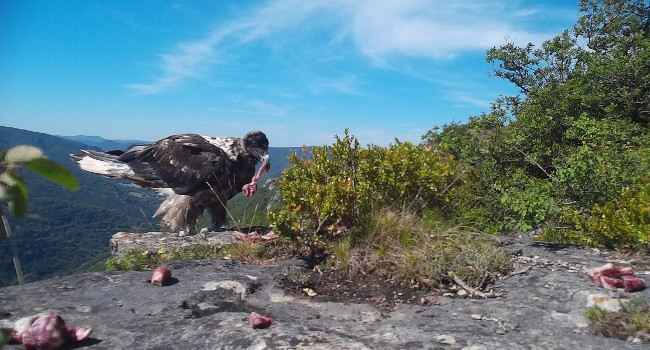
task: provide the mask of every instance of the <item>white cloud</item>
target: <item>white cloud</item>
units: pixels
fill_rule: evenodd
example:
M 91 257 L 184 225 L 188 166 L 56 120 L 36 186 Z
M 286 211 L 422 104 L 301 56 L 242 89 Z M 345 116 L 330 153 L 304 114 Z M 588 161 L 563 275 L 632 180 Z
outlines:
M 385 0 L 383 1 L 360 1 L 354 12 L 352 30 L 354 38 L 361 51 L 373 60 L 376 64 L 383 65 L 388 55 L 394 55 L 440 59 L 449 59 L 466 50 L 482 50 L 504 43 L 504 37 L 515 37 L 526 42 L 539 40 L 542 36 L 516 28 L 509 21 L 515 20 L 516 15 L 503 3 L 492 1 L 462 1 L 400 0 Z
M 242 98 L 239 96 L 233 96 L 231 99 L 234 104 L 240 106 L 240 108 L 214 108 L 209 110 L 216 112 L 226 112 L 230 114 L 259 115 L 283 117 L 287 115 L 287 113 L 291 108 L 287 106 L 276 105 L 259 99 L 250 100 Z
M 493 100 L 489 98 L 483 98 L 474 96 L 467 93 L 463 91 L 453 91 L 446 93 L 447 98 L 452 101 L 458 104 L 463 105 L 467 105 L 467 104 L 481 108 L 489 108 Z
M 286 116 L 288 107 L 280 106 L 260 100 L 250 100 L 250 105 L 258 114 L 278 116 Z
M 302 45 L 335 45 L 346 39 L 353 42 L 359 54 L 378 66 L 390 65 L 391 57 L 416 57 L 428 59 L 450 59 L 468 50 L 481 50 L 504 43 L 506 37 L 514 38 L 520 42 L 539 42 L 546 34 L 530 32 L 516 26 L 518 16 L 529 16 L 538 9 L 519 7 L 516 2 L 502 1 L 461 0 L 454 1 L 435 0 L 275 0 L 257 8 L 249 9 L 247 17 L 233 19 L 216 27 L 202 39 L 177 44 L 170 52 L 163 54 L 159 63 L 159 76 L 148 83 L 128 84 L 129 88 L 140 94 L 154 94 L 173 88 L 187 79 L 199 77 L 210 67 L 220 63 L 219 58 L 240 47 L 259 44 L 280 45 L 284 42 L 295 40 L 305 41 L 292 46 L 291 55 Z M 300 36 L 311 28 L 320 29 L 319 34 L 331 35 L 329 39 Z M 344 84 L 336 89 L 343 93 L 351 93 L 354 88 Z M 350 53 L 340 52 L 333 57 L 345 56 Z
M 177 85 L 185 79 L 198 76 L 205 67 L 205 63 L 214 63 L 216 58 L 215 48 L 220 42 L 231 30 L 219 30 L 214 32 L 204 40 L 193 42 L 185 42 L 178 44 L 174 53 L 161 55 L 162 61 L 161 65 L 162 77 L 156 78 L 153 82 L 146 84 L 129 84 L 128 87 L 140 94 L 152 94 L 167 90 Z
M 326 63 L 334 61 L 338 61 L 343 59 L 346 57 L 342 55 L 337 55 L 339 56 L 332 57 L 328 57 L 317 60 L 318 63 Z
M 359 94 L 359 90 L 358 88 L 359 82 L 357 76 L 350 74 L 337 78 L 320 78 L 315 81 L 310 88 L 313 93 L 323 93 L 329 91 L 336 91 L 343 94 L 352 95 Z

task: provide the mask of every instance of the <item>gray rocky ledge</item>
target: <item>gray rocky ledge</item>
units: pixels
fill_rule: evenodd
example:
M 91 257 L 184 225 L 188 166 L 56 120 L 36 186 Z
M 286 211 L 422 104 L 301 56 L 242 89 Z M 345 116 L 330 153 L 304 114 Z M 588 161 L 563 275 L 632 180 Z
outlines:
M 172 271 L 173 283 L 159 288 L 149 283 L 151 272 L 122 271 L 81 274 L 0 289 L 0 318 L 6 323 L 27 315 L 43 312 L 58 312 L 70 327 L 87 325 L 95 329 L 90 339 L 68 348 L 112 349 L 473 349 L 648 349 L 647 345 L 600 337 L 586 332 L 583 314 L 590 300 L 597 296 L 608 298 L 628 298 L 632 295 L 650 296 L 649 289 L 635 293 L 605 290 L 594 285 L 584 271 L 612 260 L 619 263 L 615 254 L 584 247 L 554 245 L 518 240 L 504 241 L 504 248 L 511 253 L 522 272 L 498 282 L 497 290 L 504 293 L 503 297 L 491 299 L 472 299 L 440 296 L 438 305 L 428 306 L 403 305 L 395 311 L 384 311 L 367 304 L 323 302 L 286 294 L 278 281 L 292 269 L 300 269 L 293 260 L 273 265 L 247 265 L 228 260 L 179 261 L 167 265 Z M 275 319 L 275 324 L 265 329 L 252 329 L 245 320 L 252 311 Z M 645 271 L 639 271 L 638 276 L 650 282 Z M 21 345 L 8 345 L 7 349 L 20 349 Z

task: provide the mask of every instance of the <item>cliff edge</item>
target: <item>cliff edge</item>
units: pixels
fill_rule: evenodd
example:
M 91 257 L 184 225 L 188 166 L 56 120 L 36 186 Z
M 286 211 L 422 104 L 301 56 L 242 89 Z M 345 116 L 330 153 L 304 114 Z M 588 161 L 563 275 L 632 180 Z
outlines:
M 589 304 L 613 302 L 617 299 L 640 295 L 650 298 L 650 289 L 634 293 L 608 290 L 595 286 L 585 271 L 608 262 L 637 264 L 637 275 L 649 283 L 648 267 L 634 261 L 620 261 L 621 257 L 611 252 L 586 247 L 548 244 L 521 239 L 505 239 L 503 245 L 519 268 L 517 273 L 496 283 L 502 297 L 487 299 L 472 299 L 441 295 L 433 306 L 403 305 L 392 311 L 378 309 L 371 305 L 326 301 L 320 297 L 297 296 L 282 289 L 282 281 L 288 275 L 305 268 L 300 260 L 295 259 L 272 265 L 247 265 L 228 260 L 179 261 L 167 265 L 172 271 L 172 282 L 160 287 L 150 284 L 151 272 L 122 271 L 81 274 L 0 289 L 0 320 L 6 324 L 22 317 L 42 312 L 59 313 L 70 326 L 91 326 L 94 330 L 89 339 L 66 348 L 111 349 L 435 349 L 647 349 L 647 345 L 593 335 L 587 329 L 583 314 Z M 246 320 L 251 311 L 270 317 L 276 321 L 270 328 L 253 329 Z M 7 349 L 23 348 L 18 344 L 8 344 Z

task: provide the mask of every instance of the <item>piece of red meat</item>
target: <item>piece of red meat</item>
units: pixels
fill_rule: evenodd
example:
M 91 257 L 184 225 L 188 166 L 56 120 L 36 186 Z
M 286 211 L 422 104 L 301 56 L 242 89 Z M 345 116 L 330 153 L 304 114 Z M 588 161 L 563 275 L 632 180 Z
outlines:
M 163 286 L 167 280 L 171 278 L 171 270 L 165 267 L 158 267 L 158 268 L 154 270 L 153 275 L 152 273 L 151 283 L 157 286 Z
M 613 277 L 617 278 L 623 275 L 630 275 L 634 273 L 634 269 L 632 266 L 628 267 L 623 267 L 615 265 L 611 263 L 608 263 L 600 267 L 589 270 L 589 274 L 592 278 L 599 275 L 605 275 L 603 276 Z
M 248 316 L 247 320 L 249 324 L 253 328 L 255 329 L 260 328 L 266 328 L 270 326 L 274 323 L 274 320 L 268 317 L 253 312 Z
M 616 290 L 617 288 L 621 288 L 625 285 L 623 285 L 623 280 L 620 278 L 611 277 L 602 275 L 600 276 L 601 286 L 611 290 Z
M 271 231 L 264 235 L 261 235 L 255 232 L 246 234 L 244 234 L 238 231 L 233 231 L 232 235 L 236 238 L 243 241 L 252 242 L 269 241 L 278 238 L 278 236 L 272 231 Z
M 59 315 L 53 314 L 38 318 L 22 334 L 21 342 L 26 349 L 38 348 L 39 349 L 55 350 L 62 346 L 65 342 L 68 334 L 64 321 Z
M 86 339 L 93 330 L 87 327 L 75 328 L 67 328 L 63 319 L 58 314 L 45 314 L 26 317 L 16 321 L 12 330 L 12 340 L 23 344 L 23 347 L 27 349 L 36 349 L 55 350 L 61 347 L 67 341 L 80 341 Z
M 20 319 L 15 322 L 13 327 L 11 330 L 11 341 L 22 343 L 22 336 L 23 332 L 33 324 L 33 322 L 39 318 L 40 317 L 37 315 L 25 317 Z
M 588 275 L 593 280 L 596 285 L 613 290 L 620 288 L 624 288 L 628 291 L 636 291 L 645 288 L 645 281 L 637 277 L 633 276 L 634 270 L 633 266 L 623 267 L 610 263 L 604 264 L 606 265 L 589 270 Z
M 631 276 L 627 275 L 629 276 L 624 276 L 622 277 L 623 283 L 623 287 L 624 287 L 626 291 L 631 292 L 637 291 L 645 288 L 645 282 L 644 280 L 634 276 Z
M 88 327 L 81 327 L 79 328 L 67 328 L 68 336 L 68 340 L 74 341 L 77 342 L 81 341 L 85 339 L 92 333 L 92 329 Z

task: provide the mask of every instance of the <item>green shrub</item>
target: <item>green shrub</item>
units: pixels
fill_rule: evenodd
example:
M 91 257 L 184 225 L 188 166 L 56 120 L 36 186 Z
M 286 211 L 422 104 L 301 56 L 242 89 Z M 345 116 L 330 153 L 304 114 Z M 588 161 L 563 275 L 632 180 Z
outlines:
M 370 182 L 370 186 L 373 202 L 392 207 L 404 207 L 419 211 L 423 208 L 442 207 L 447 201 L 445 194 L 451 187 L 457 171 L 455 162 L 450 154 L 432 151 L 424 146 L 397 142 L 385 148 L 375 146 L 369 149 L 371 166 L 367 169 L 366 179 Z
M 428 207 L 439 207 L 446 203 L 447 195 L 456 175 L 456 167 L 452 156 L 442 152 L 434 152 L 424 146 L 397 142 L 387 147 L 370 146 L 365 149 L 346 129 L 344 138 L 336 137 L 336 141 L 332 146 L 312 147 L 311 156 L 302 158 L 294 154 L 290 157 L 290 167 L 284 171 L 280 183 L 284 204 L 280 210 L 271 214 L 272 221 L 279 232 L 308 247 L 321 247 L 349 233 L 354 229 L 358 231 L 365 225 L 375 207 L 408 208 L 415 211 Z
M 621 188 L 633 185 L 640 177 L 650 173 L 650 147 L 642 147 L 635 141 L 630 141 L 622 145 L 613 145 L 606 141 L 599 145 L 586 143 L 576 148 L 575 152 L 571 153 L 565 157 L 558 157 L 556 164 L 557 169 L 553 178 L 556 195 L 569 201 L 575 201 L 584 207 L 590 207 L 596 204 L 602 204 L 619 196 Z M 612 123 L 602 123 L 606 126 Z
M 28 169 L 37 174 L 53 182 L 72 190 L 78 190 L 78 182 L 70 171 L 63 166 L 47 158 L 41 149 L 28 145 L 18 145 L 0 153 L 0 204 L 6 202 L 8 209 L 13 216 L 18 218 L 23 216 L 26 212 L 28 203 L 27 196 L 27 189 L 23 179 L 15 170 L 23 168 Z M 0 214 L 3 218 L 0 222 L 0 238 L 3 238 L 11 230 L 5 224 L 3 209 L 4 206 L 0 205 Z
M 609 248 L 626 248 L 650 250 L 650 183 L 646 183 L 623 188 L 618 197 L 602 204 L 596 204 L 585 214 L 576 209 L 567 209 L 565 214 L 560 218 L 559 227 L 549 227 L 544 230 L 540 238 L 545 240 L 581 244 L 586 244 Z
M 547 180 L 542 180 L 534 178 L 517 177 L 518 173 L 515 170 L 513 175 L 514 183 L 510 181 L 505 182 L 506 187 L 502 190 L 500 197 L 500 203 L 504 206 L 503 210 L 503 214 L 500 219 L 501 223 L 501 229 L 518 232 L 530 230 L 534 227 L 543 223 L 558 211 L 551 192 L 551 182 Z
M 278 232 L 309 247 L 316 247 L 323 244 L 323 235 L 332 238 L 348 232 L 351 227 L 362 219 L 363 214 L 369 210 L 369 184 L 363 176 L 363 168 L 368 166 L 368 152 L 359 146 L 359 142 L 353 137 L 349 136 L 346 129 L 345 137 L 341 139 L 337 136 L 334 146 L 312 147 L 311 157 L 303 158 L 294 153 L 289 157 L 290 165 L 283 173 L 280 183 L 284 204 L 279 211 L 271 213 L 271 219 Z

